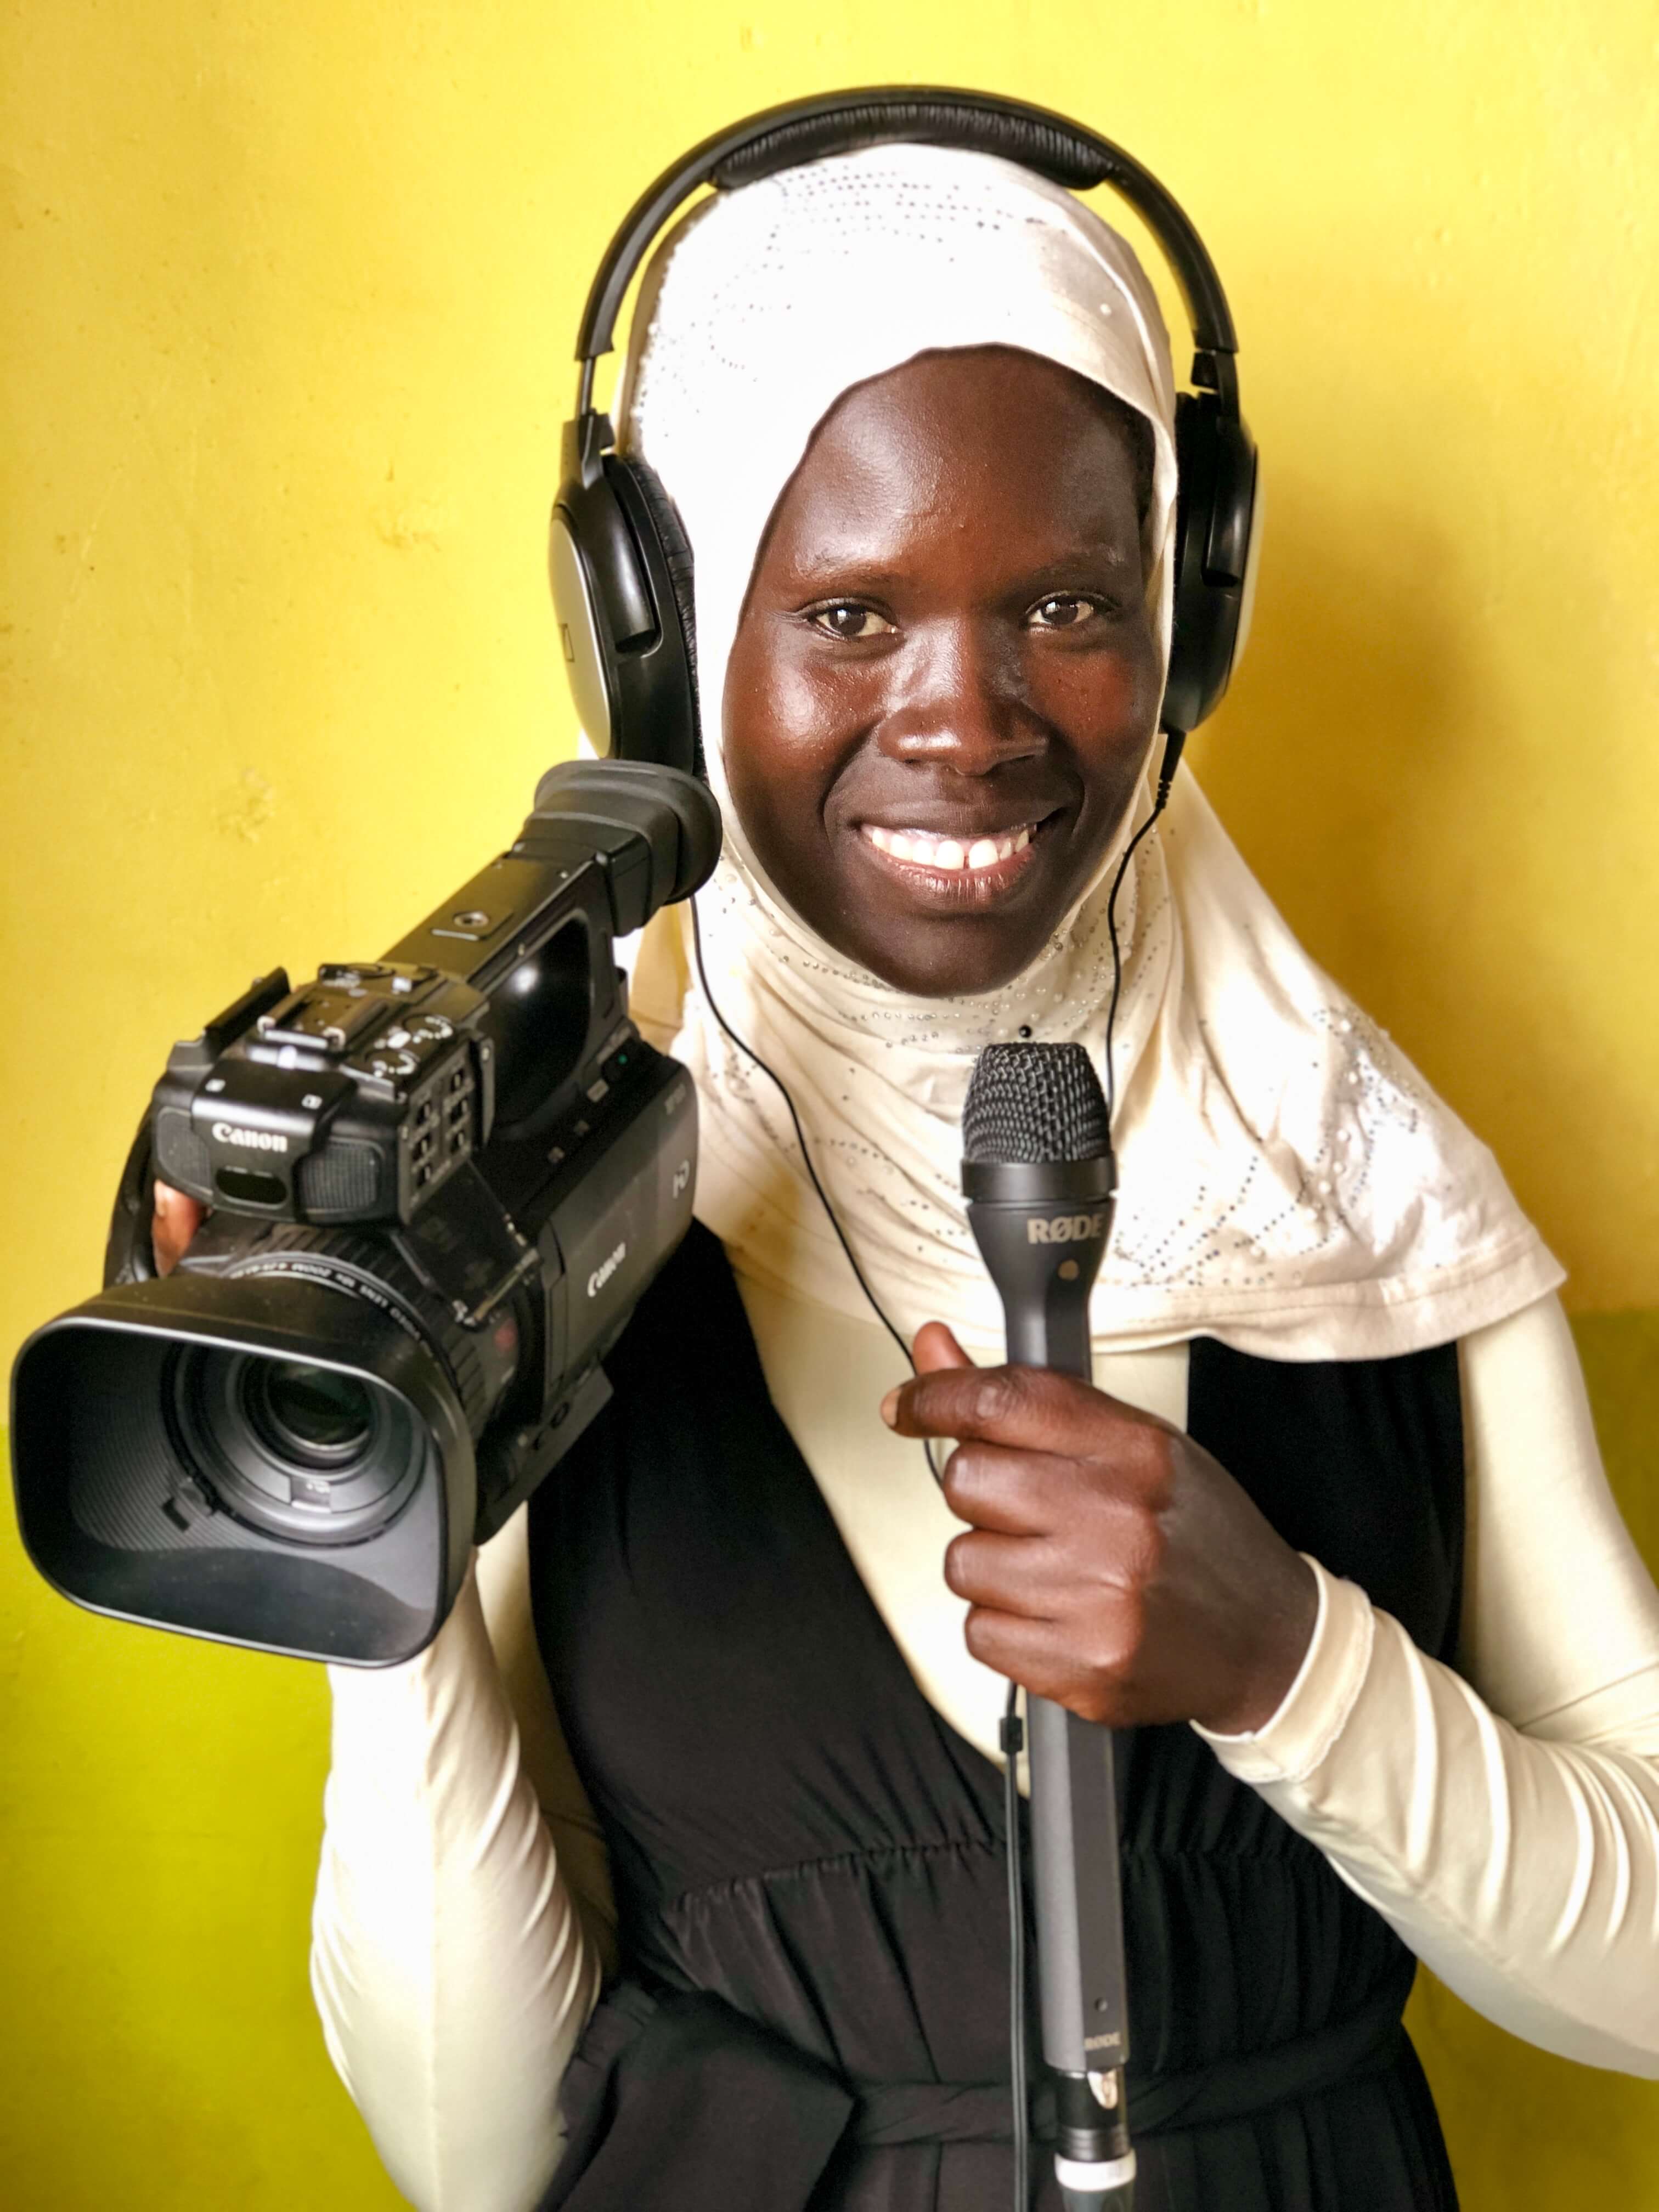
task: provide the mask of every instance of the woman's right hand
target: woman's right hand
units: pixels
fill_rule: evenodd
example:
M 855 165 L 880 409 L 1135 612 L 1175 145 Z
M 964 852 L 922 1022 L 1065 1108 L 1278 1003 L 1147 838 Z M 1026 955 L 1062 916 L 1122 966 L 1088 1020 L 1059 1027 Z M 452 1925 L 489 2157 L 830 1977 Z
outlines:
M 154 1211 L 151 1231 L 152 1249 L 157 1275 L 169 1275 L 183 1256 L 204 1218 L 206 1209 L 198 1200 L 157 1180 L 154 1186 Z

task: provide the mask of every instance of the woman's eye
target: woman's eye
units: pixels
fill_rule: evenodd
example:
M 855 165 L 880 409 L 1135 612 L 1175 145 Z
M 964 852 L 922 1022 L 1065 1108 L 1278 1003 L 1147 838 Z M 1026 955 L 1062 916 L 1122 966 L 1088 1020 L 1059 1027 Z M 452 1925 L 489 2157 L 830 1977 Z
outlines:
M 1036 604 L 1026 619 L 1031 627 L 1054 629 L 1074 628 L 1098 615 L 1101 611 L 1096 600 L 1075 594 L 1059 594 L 1049 597 Z
M 810 617 L 813 626 L 839 640 L 859 642 L 892 631 L 896 625 L 866 605 L 840 602 L 817 610 Z

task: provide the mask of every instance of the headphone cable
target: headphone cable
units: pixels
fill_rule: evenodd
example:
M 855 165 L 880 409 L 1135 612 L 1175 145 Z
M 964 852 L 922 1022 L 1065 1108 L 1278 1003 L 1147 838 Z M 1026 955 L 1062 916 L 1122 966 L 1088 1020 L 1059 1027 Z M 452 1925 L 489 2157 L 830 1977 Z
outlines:
M 1018 1765 L 1024 1740 L 1024 1723 L 1018 1711 L 1019 1685 L 1010 1680 L 999 1740 L 1005 1756 L 1004 1782 L 1005 1848 L 1010 1937 L 1009 2030 L 1012 2131 L 1014 2212 L 1028 2212 L 1030 2189 L 1030 2138 L 1025 2010 L 1026 1955 L 1023 1835 Z
M 1109 1132 L 1115 1115 L 1116 1092 L 1113 1040 L 1123 979 L 1121 951 L 1116 927 L 1116 904 L 1120 890 L 1137 849 L 1158 821 L 1165 809 L 1186 740 L 1185 732 L 1166 729 L 1154 804 L 1151 813 L 1127 845 L 1114 878 L 1108 900 L 1107 918 L 1112 958 L 1113 977 L 1103 1048 L 1105 1088 Z
M 746 1041 L 739 1036 L 721 1011 L 710 988 L 705 962 L 697 901 L 695 894 L 688 901 L 691 912 L 696 966 L 703 996 L 720 1030 L 735 1048 L 743 1054 L 775 1086 L 787 1110 L 807 1176 L 862 1292 L 886 1332 L 897 1346 L 913 1375 L 915 1371 L 914 1360 L 904 1340 L 877 1298 L 831 1205 L 812 1160 L 794 1103 L 781 1078 Z M 928 1453 L 930 1469 L 938 1477 Z

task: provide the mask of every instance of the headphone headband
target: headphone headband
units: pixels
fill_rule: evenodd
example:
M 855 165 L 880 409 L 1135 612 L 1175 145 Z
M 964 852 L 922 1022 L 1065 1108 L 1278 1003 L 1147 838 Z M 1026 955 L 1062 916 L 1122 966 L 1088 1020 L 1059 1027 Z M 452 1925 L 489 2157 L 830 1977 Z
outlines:
M 1119 146 L 1052 112 L 989 94 L 915 86 L 868 88 L 785 103 L 707 138 L 665 170 L 635 202 L 605 252 L 588 294 L 577 343 L 580 371 L 576 411 L 565 430 L 562 477 L 550 529 L 550 562 L 563 647 L 581 724 L 596 742 L 608 732 L 611 754 L 694 769 L 701 766 L 691 555 L 669 494 L 642 459 L 617 453 L 611 423 L 592 409 L 595 360 L 611 349 L 615 323 L 630 283 L 670 216 L 704 184 L 727 190 L 828 156 L 896 142 L 954 147 L 1001 157 L 1074 191 L 1109 183 L 1143 216 L 1175 276 L 1194 331 L 1193 392 L 1177 395 L 1174 429 L 1179 490 L 1175 538 L 1174 623 L 1161 716 L 1170 739 L 1164 771 L 1172 775 L 1182 739 L 1220 701 L 1248 630 L 1261 519 L 1254 444 L 1240 415 L 1235 328 L 1215 266 L 1189 219 L 1158 179 Z
M 872 88 L 783 103 L 714 134 L 670 166 L 636 201 L 611 244 L 592 283 L 580 325 L 575 356 L 582 367 L 577 413 L 591 406 L 593 362 L 612 348 L 615 323 L 628 288 L 654 239 L 679 205 L 705 183 L 727 190 L 814 160 L 895 141 L 951 146 L 1012 160 L 1075 191 L 1108 183 L 1133 206 L 1152 229 L 1176 277 L 1192 328 L 1197 355 L 1191 380 L 1216 392 L 1224 410 L 1237 414 L 1236 332 L 1216 269 L 1194 225 L 1164 185 L 1126 150 L 1051 111 L 992 94 L 951 88 L 909 86 Z

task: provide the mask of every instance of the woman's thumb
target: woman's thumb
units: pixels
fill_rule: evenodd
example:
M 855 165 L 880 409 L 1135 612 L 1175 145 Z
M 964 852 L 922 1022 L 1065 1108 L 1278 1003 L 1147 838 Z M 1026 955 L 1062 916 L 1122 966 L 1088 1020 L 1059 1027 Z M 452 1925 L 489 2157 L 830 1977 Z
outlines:
M 969 1367 L 974 1364 L 950 1329 L 944 1322 L 934 1321 L 925 1323 L 914 1340 L 913 1356 L 917 1374 Z
M 157 1180 L 154 1187 L 154 1216 L 151 1231 L 152 1250 L 158 1274 L 170 1274 L 187 1249 L 204 1216 L 205 1210 L 198 1200 Z

